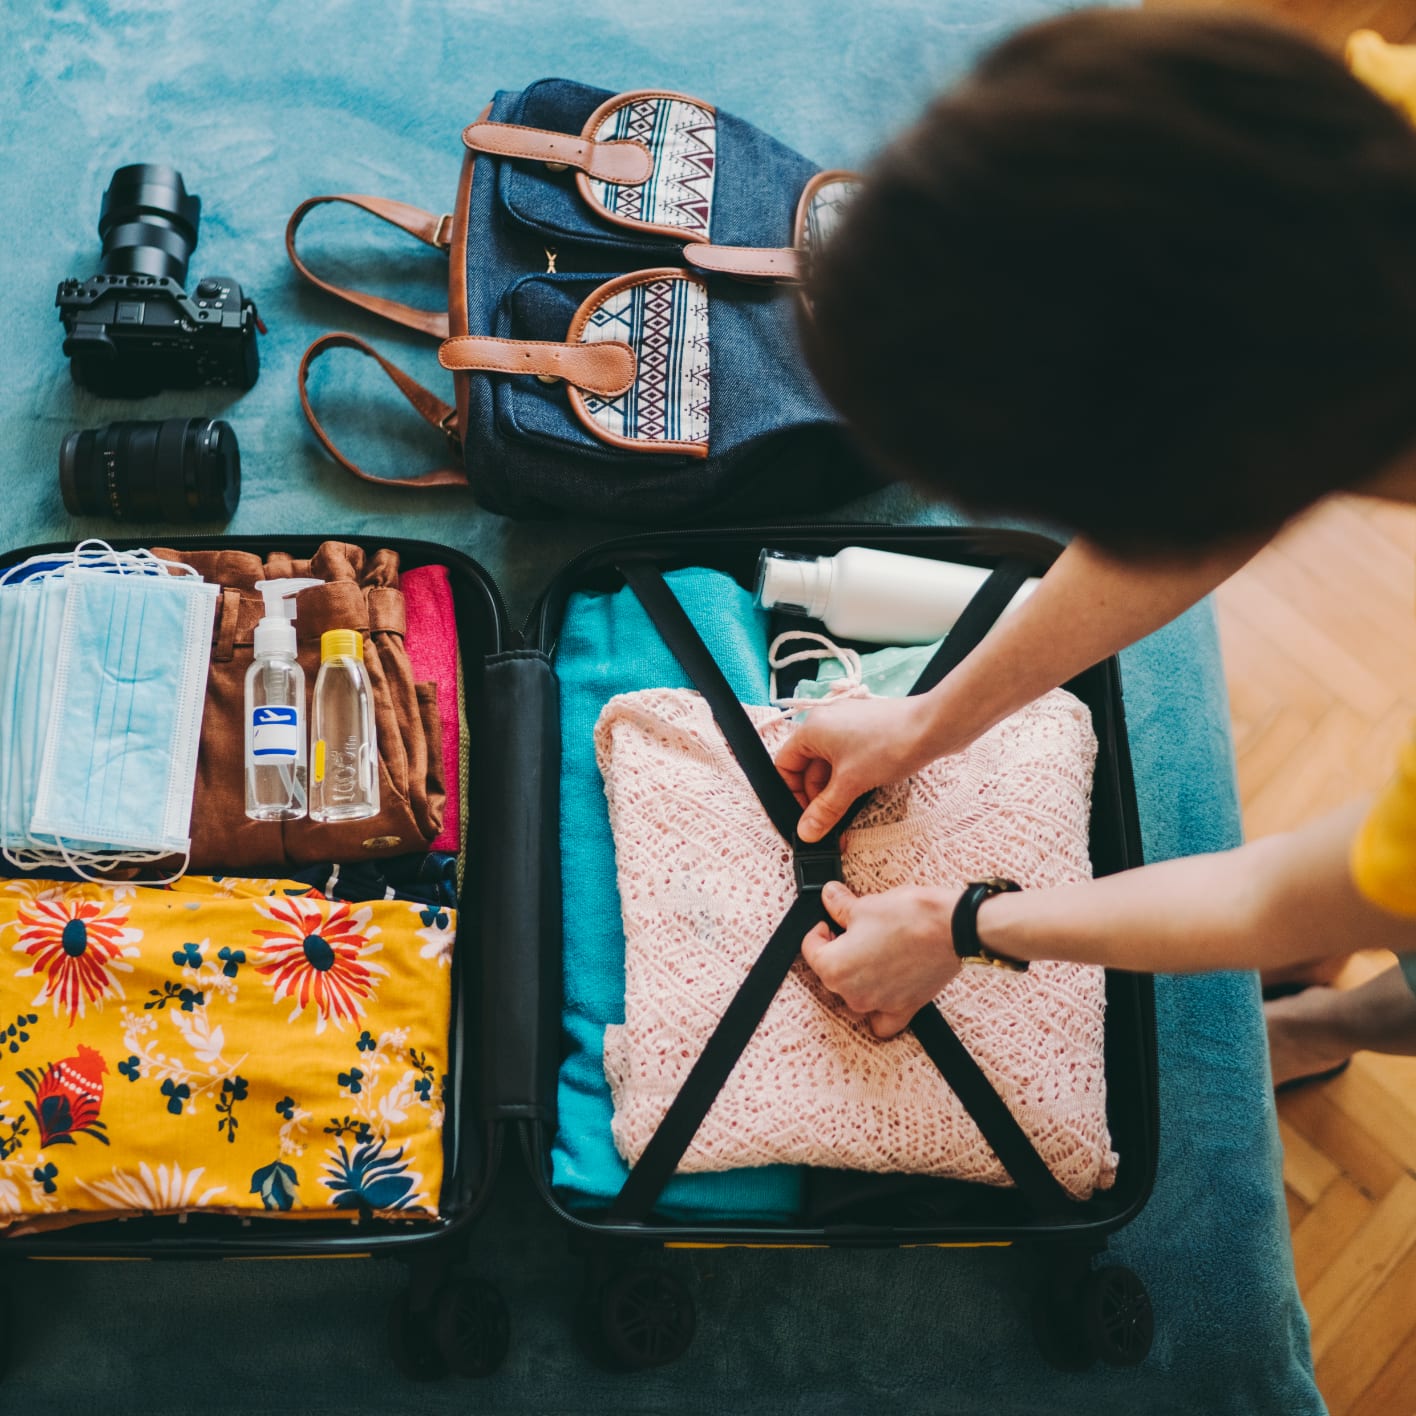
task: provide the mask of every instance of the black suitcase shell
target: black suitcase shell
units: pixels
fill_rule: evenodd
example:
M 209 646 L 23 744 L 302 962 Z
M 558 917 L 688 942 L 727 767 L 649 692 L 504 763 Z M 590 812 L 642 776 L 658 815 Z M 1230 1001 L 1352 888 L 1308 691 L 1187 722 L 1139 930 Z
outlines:
M 1105 1056 L 1108 1122 L 1120 1163 L 1114 1187 L 1074 1206 L 1063 1218 L 1038 1216 L 1017 1191 L 913 1176 L 889 1187 L 831 1172 L 843 1196 L 838 1216 L 796 1224 L 720 1221 L 682 1222 L 658 1215 L 645 1223 L 610 1223 L 601 1212 L 570 1209 L 552 1189 L 550 1160 L 561 1049 L 561 876 L 559 866 L 559 737 L 554 667 L 558 631 L 569 595 L 578 589 L 614 590 L 624 582 L 614 566 L 628 558 L 646 560 L 664 571 L 692 565 L 722 570 L 751 588 L 763 546 L 823 556 L 858 545 L 991 567 L 1005 557 L 1023 560 L 1041 575 L 1063 549 L 1048 538 L 1016 531 L 836 524 L 644 533 L 597 545 L 578 556 L 552 581 L 526 622 L 523 647 L 492 658 L 487 669 L 488 709 L 500 719 L 482 742 L 492 755 L 482 773 L 489 809 L 517 850 L 484 859 L 484 1114 L 516 1128 L 532 1181 L 587 1255 L 587 1281 L 579 1309 L 580 1338 L 601 1365 L 630 1370 L 670 1362 L 688 1346 L 694 1327 L 693 1298 L 668 1271 L 643 1265 L 642 1254 L 652 1248 L 1008 1245 L 1028 1241 L 1046 1244 L 1047 1255 L 1032 1319 L 1044 1356 L 1061 1368 L 1087 1367 L 1097 1358 L 1121 1367 L 1142 1361 L 1151 1344 L 1153 1317 L 1143 1282 L 1127 1268 L 1091 1266 L 1108 1236 L 1140 1213 L 1154 1182 L 1159 1145 L 1158 1078 L 1153 987 L 1151 976 L 1108 970 Z M 1098 742 L 1090 825 L 1091 862 L 1097 876 L 1139 866 L 1143 857 L 1118 664 L 1112 657 L 1065 685 L 1090 708 Z
M 852 1203 L 847 1180 L 841 1219 L 791 1225 L 729 1221 L 607 1223 L 598 1213 L 569 1209 L 551 1188 L 550 1164 L 561 1041 L 561 884 L 559 862 L 559 717 L 554 665 L 558 631 L 568 597 L 578 589 L 619 589 L 618 561 L 644 558 L 664 571 L 694 564 L 724 571 L 750 587 L 763 546 L 822 555 L 856 544 L 989 567 L 1005 556 L 1023 559 L 1040 575 L 1062 550 L 1046 537 L 1014 531 L 831 524 L 644 533 L 598 544 L 575 558 L 550 582 L 520 633 L 512 629 L 499 590 L 485 569 L 460 552 L 429 542 L 357 535 L 162 538 L 177 550 L 233 548 L 307 556 L 328 538 L 397 552 L 405 569 L 436 562 L 449 567 L 463 658 L 468 720 L 473 732 L 468 800 L 469 842 L 452 979 L 454 999 L 444 1185 L 437 1221 L 289 1220 L 199 1214 L 104 1221 L 0 1241 L 1 1259 L 394 1256 L 409 1262 L 415 1276 L 410 1305 L 421 1314 L 446 1286 L 446 1273 L 468 1247 L 471 1225 L 486 1204 L 508 1142 L 521 1151 L 540 1196 L 577 1237 L 591 1259 L 587 1299 L 602 1321 L 589 1343 L 619 1368 L 656 1365 L 682 1350 L 662 1335 L 642 1351 L 616 1333 L 612 1310 L 637 1273 L 661 1309 L 690 1304 L 671 1324 L 685 1345 L 692 1328 L 691 1299 L 660 1290 L 664 1275 L 624 1266 L 649 1247 L 980 1245 L 1049 1240 L 1055 1256 L 1055 1307 L 1066 1307 L 1107 1236 L 1140 1213 L 1153 1183 L 1158 1149 L 1158 1086 L 1153 990 L 1150 976 L 1108 971 L 1105 1058 L 1110 1129 L 1121 1160 L 1115 1183 L 1060 1219 L 1033 1215 L 1017 1191 L 915 1177 L 883 1190 L 866 1184 Z M 1090 709 L 1099 744 L 1090 827 L 1093 872 L 1101 876 L 1143 863 L 1117 661 L 1113 657 L 1066 684 Z M 438 1356 L 401 1350 L 395 1333 L 395 1356 L 404 1369 L 423 1376 Z M 0 570 L 35 554 L 67 551 L 68 544 L 49 544 L 0 555 Z M 499 1350 L 466 1363 L 469 1375 L 496 1366 Z M 120 550 L 144 543 L 114 540 Z

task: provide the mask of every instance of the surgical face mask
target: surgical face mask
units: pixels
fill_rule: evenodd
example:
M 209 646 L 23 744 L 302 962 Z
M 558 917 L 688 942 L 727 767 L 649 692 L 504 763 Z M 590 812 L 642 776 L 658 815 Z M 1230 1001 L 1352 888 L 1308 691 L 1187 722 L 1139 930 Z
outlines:
M 54 691 L 31 828 L 37 837 L 49 837 L 79 858 L 116 852 L 130 861 L 145 853 L 152 858 L 189 851 L 191 807 L 217 588 L 188 577 L 75 570 L 64 577 L 67 590 Z
M 0 586 L 0 847 L 9 852 L 34 850 L 40 846 L 30 829 L 50 712 L 64 612 L 65 588 L 62 579 L 47 578 Z
M 217 587 L 203 584 L 193 571 L 178 574 L 146 552 L 117 553 L 101 543 L 85 543 L 70 557 L 17 567 L 0 580 L 0 749 L 10 761 L 0 782 L 0 842 L 10 860 L 25 867 L 62 864 L 78 871 L 144 862 L 189 851 L 190 816 Z M 28 574 L 18 585 L 3 582 Z

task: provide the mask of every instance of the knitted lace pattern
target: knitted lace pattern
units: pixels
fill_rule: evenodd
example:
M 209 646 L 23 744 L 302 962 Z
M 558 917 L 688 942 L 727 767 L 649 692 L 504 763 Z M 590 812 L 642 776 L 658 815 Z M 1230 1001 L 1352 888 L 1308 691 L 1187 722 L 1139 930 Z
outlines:
M 626 941 L 625 1022 L 605 1030 L 605 1069 L 615 1104 L 613 1140 L 628 1163 L 638 1159 L 753 961 L 796 896 L 791 853 L 763 810 L 699 694 L 688 690 L 656 689 L 620 695 L 606 705 L 595 728 L 596 755 L 606 786 Z M 685 1173 L 781 1163 L 931 1174 L 1003 1186 L 1012 1183 L 976 1126 L 911 1033 L 880 1041 L 798 958 L 678 1167 Z M 965 752 L 938 760 L 912 779 L 879 789 L 843 839 L 843 879 L 860 895 L 912 884 L 960 885 L 987 875 L 1005 875 L 1030 888 L 1089 878 L 1088 817 L 1096 741 L 1086 706 L 1057 689 L 984 734 Z M 938 996 L 938 1004 L 1068 1193 L 1079 1199 L 1111 1186 L 1117 1165 L 1105 1116 L 1103 969 L 1045 961 L 1020 974 L 966 965 Z M 776 709 L 747 706 L 747 712 L 771 753 L 791 734 L 791 719 Z

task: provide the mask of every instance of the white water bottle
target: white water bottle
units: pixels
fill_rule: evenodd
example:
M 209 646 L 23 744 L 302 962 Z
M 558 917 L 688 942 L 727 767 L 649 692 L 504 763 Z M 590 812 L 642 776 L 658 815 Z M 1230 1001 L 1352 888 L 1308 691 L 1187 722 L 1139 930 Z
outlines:
M 265 599 L 265 614 L 253 634 L 254 659 L 244 679 L 244 718 L 245 808 L 248 818 L 260 821 L 294 820 L 305 816 L 307 807 L 305 708 L 305 677 L 297 659 L 297 640 L 293 622 L 296 612 L 294 596 L 302 589 L 324 583 L 313 579 L 274 579 L 257 585 Z
M 309 814 L 314 822 L 333 823 L 364 819 L 377 815 L 380 805 L 379 765 L 371 683 L 363 661 L 363 639 L 358 630 L 331 630 L 321 635 L 321 665 L 314 688 L 311 732 L 313 760 L 311 778 Z
M 894 645 L 930 644 L 947 634 L 990 573 L 979 567 L 860 547 L 846 547 L 834 556 L 811 557 L 770 550 L 761 552 L 756 595 L 763 608 L 803 615 L 823 622 L 830 634 L 842 639 Z M 1005 615 L 1036 589 L 1037 578 L 1027 579 L 1004 611 Z

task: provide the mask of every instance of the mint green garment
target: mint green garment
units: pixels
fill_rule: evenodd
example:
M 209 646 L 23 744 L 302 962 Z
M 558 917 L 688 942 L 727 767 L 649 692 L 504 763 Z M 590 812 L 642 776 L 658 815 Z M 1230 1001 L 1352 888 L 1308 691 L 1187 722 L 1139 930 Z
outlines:
M 861 656 L 862 682 L 874 694 L 884 697 L 905 697 L 942 644 L 941 640 L 927 645 L 884 648 Z M 803 679 L 795 688 L 795 696 L 806 698 L 824 698 L 832 683 L 845 676 L 845 670 L 840 660 L 833 658 L 822 659 L 815 679 Z M 790 651 L 790 643 L 782 647 Z
M 1406 981 L 1414 993 L 1416 993 L 1416 953 L 1409 952 L 1398 955 L 1398 961 Z

